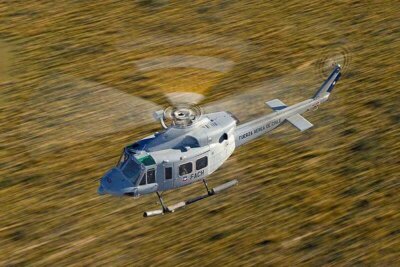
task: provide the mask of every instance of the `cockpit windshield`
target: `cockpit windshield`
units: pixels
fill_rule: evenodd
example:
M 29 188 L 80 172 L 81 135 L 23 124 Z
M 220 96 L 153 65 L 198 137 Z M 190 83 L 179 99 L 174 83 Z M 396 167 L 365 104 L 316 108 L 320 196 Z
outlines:
M 118 162 L 116 166 L 118 167 L 122 167 L 122 166 L 126 161 L 129 157 L 129 156 L 124 150 L 119 158 Z
M 127 155 L 129 154 L 124 153 L 121 157 L 119 164 L 118 162 L 118 167 L 120 167 L 123 173 L 126 177 L 134 182 L 140 176 L 141 170 L 141 164 L 132 156 Z

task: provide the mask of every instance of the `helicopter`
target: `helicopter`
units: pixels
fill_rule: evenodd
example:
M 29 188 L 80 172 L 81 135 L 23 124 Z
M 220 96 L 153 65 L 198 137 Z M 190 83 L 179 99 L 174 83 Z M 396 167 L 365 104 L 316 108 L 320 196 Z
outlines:
M 99 195 L 127 196 L 136 198 L 144 195 L 156 193 L 162 209 L 144 212 L 143 217 L 155 216 L 174 212 L 191 204 L 224 191 L 238 184 L 236 179 L 230 181 L 210 189 L 206 178 L 214 172 L 232 155 L 236 148 L 245 144 L 275 129 L 287 121 L 299 130 L 304 131 L 314 126 L 300 114 L 317 109 L 321 103 L 327 101 L 335 85 L 342 75 L 340 64 L 336 64 L 329 76 L 311 98 L 288 107 L 279 98 L 264 102 L 273 112 L 242 124 L 231 112 L 222 111 L 204 114 L 200 107 L 182 103 L 153 113 L 154 119 L 160 122 L 163 130 L 155 133 L 125 147 L 116 165 L 107 172 L 100 180 L 98 191 Z M 162 197 L 161 192 L 187 186 L 199 181 L 203 182 L 206 190 L 205 194 L 193 198 L 173 205 L 166 205 Z

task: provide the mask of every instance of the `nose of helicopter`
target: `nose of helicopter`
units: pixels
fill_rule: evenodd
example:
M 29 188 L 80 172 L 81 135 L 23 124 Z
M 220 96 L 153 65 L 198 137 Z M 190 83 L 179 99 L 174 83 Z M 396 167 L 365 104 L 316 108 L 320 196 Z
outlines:
M 100 183 L 98 190 L 98 194 L 100 195 L 109 194 L 117 196 L 122 196 L 126 194 L 134 196 L 136 191 L 134 186 L 132 182 L 127 179 L 123 174 L 120 169 L 116 168 L 113 168 L 108 172 L 101 178 Z

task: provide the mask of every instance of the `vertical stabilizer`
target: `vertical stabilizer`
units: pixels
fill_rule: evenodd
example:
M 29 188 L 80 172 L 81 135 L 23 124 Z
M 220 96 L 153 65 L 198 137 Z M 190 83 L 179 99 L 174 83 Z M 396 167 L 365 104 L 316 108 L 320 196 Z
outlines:
M 336 65 L 333 71 L 325 82 L 324 82 L 320 88 L 313 97 L 313 99 L 316 99 L 324 97 L 329 95 L 333 89 L 336 83 L 339 79 L 341 75 L 341 67 L 340 65 Z

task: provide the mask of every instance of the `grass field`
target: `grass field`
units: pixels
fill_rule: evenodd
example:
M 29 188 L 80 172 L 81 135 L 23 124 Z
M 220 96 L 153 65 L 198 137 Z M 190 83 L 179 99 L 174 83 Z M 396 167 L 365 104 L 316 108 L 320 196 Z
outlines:
M 400 266 L 400 66 L 400 7 L 397 1 L 196 1 L 138 0 L 134 1 L 28 1 L 0 1 L 0 88 L 1 92 L 0 217 L 0 266 L 64 266 L 68 265 L 153 266 Z M 317 63 L 319 59 L 339 51 L 346 55 L 345 73 L 333 92 L 332 99 L 315 112 L 305 115 L 315 126 L 303 134 L 286 125 L 271 135 L 263 137 L 236 151 L 232 157 L 208 182 L 213 186 L 237 177 L 240 185 L 216 198 L 210 198 L 172 215 L 146 219 L 142 218 L 142 211 L 158 208 L 155 195 L 136 199 L 97 196 L 98 179 L 115 163 L 124 146 L 159 129 L 158 123 L 148 123 L 150 108 L 168 105 L 166 92 L 189 91 L 205 95 L 201 103 L 206 106 L 213 101 L 236 103 L 232 107 L 243 120 L 270 111 L 262 107 L 263 102 L 278 97 L 289 105 L 311 96 L 323 79 Z M 152 69 L 147 60 L 178 56 L 204 59 L 203 68 L 188 67 Z M 199 194 L 202 184 L 165 193 L 166 202 L 171 203 Z

